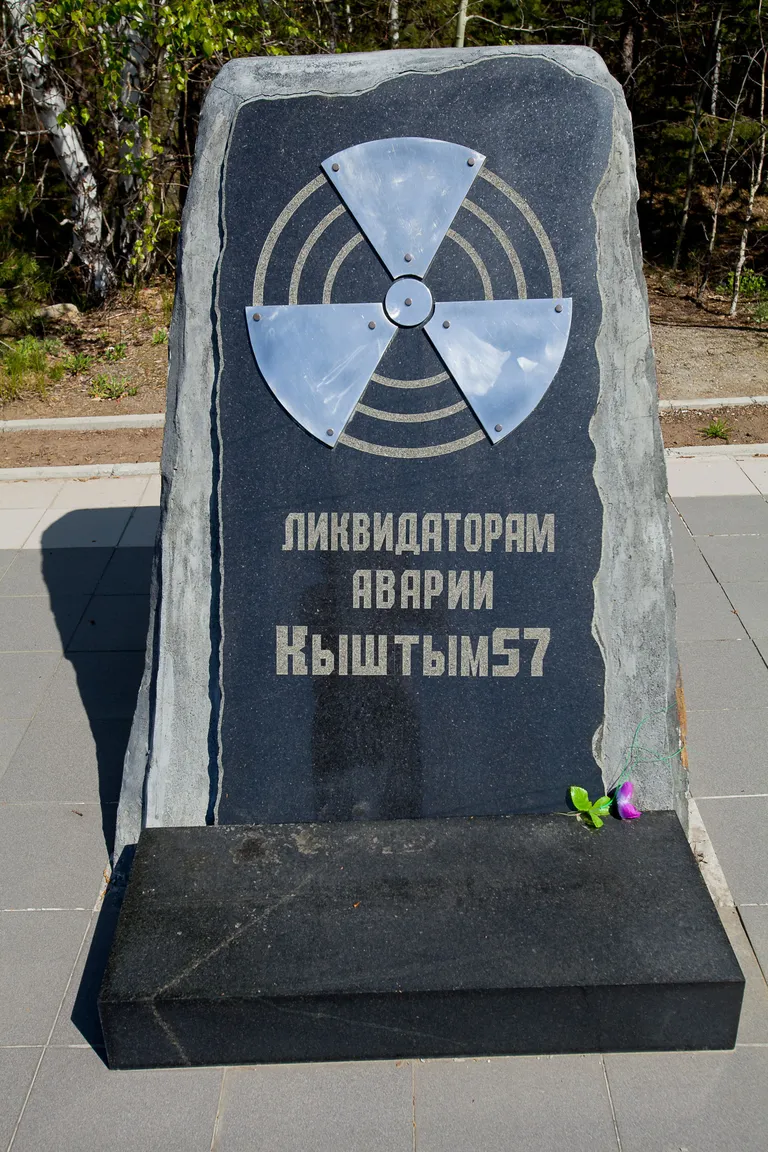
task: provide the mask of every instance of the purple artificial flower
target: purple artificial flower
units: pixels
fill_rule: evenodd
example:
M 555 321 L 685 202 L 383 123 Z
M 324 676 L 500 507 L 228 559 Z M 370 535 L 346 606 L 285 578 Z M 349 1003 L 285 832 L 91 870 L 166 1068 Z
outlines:
M 624 820 L 635 819 L 641 816 L 641 811 L 632 804 L 631 801 L 634 786 L 632 780 L 627 780 L 618 788 L 615 794 L 615 799 L 617 808 L 620 818 Z

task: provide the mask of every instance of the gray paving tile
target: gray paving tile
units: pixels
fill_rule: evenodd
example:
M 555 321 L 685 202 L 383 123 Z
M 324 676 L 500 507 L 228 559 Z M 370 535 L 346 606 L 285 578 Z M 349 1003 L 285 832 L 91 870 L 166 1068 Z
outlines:
M 14 562 L 0 581 L 0 595 L 48 595 L 52 598 L 59 595 L 92 594 L 112 554 L 112 548 L 59 548 L 42 551 L 33 549 L 16 552 Z
M 118 548 L 128 547 L 153 546 L 155 541 L 159 522 L 160 508 L 152 505 L 147 507 L 137 507 L 127 525 L 124 533 L 119 542 Z
M 47 1041 L 76 959 L 90 917 L 88 912 L 0 912 L 0 986 L 4 990 L 0 1002 L 0 1044 L 39 1044 Z
M 762 709 L 747 710 L 732 709 L 696 710 L 690 709 L 687 713 L 687 745 L 689 757 L 690 784 L 693 797 L 768 793 L 768 756 L 764 753 L 768 746 L 768 701 Z
M 153 547 L 134 547 L 122 546 L 115 551 L 102 576 L 97 590 L 100 595 L 131 594 L 149 595 L 151 568 L 154 551 Z
M 96 1048 L 103 1049 L 103 1036 L 98 1015 L 97 1000 L 116 927 L 120 908 L 120 900 L 109 889 L 98 912 L 92 918 L 85 944 L 81 952 L 62 1006 L 51 1041 L 54 1046 L 61 1046 L 87 1043 Z
M 700 812 L 736 903 L 768 903 L 768 837 L 765 832 L 768 825 L 768 798 L 754 798 L 698 801 Z
M 765 1152 L 768 1123 L 768 1093 L 764 1090 L 768 1077 L 768 1049 L 743 1047 L 727 1053 L 657 1053 L 612 1055 L 605 1058 L 623 1152 L 761 1152 Z
M 768 536 L 725 536 L 697 537 L 696 542 L 720 583 L 760 581 L 768 581 Z
M 676 622 L 677 637 L 681 640 L 713 640 L 746 639 L 746 632 L 723 590 L 715 581 L 711 580 L 701 584 L 681 584 L 676 590 L 677 617 Z
M 149 612 L 149 597 L 134 595 L 96 595 L 92 599 L 68 647 L 68 651 L 145 651 Z
M 14 1144 L 14 1152 L 134 1152 L 138 1149 L 167 1152 L 210 1152 L 222 1073 L 220 1069 L 196 1069 L 111 1072 L 92 1049 L 54 1049 L 47 1050 Z
M 730 709 L 764 708 L 768 699 L 768 670 L 750 640 L 680 641 L 679 652 L 686 703 L 689 709 Z
M 132 513 L 130 507 L 108 507 L 68 510 L 62 507 L 53 507 L 43 514 L 27 535 L 24 547 L 37 549 L 60 548 L 110 548 L 116 546 Z
M 674 583 L 676 587 L 688 583 L 702 583 L 715 580 L 694 539 L 680 528 L 680 532 L 673 532 Z
M 759 494 L 752 496 L 678 498 L 675 503 L 685 522 L 694 536 L 703 535 L 715 535 L 768 534 L 768 503 Z
M 561 1056 L 557 1057 L 526 1057 L 456 1061 L 430 1061 L 416 1064 L 416 1128 L 418 1152 L 466 1152 L 472 1148 L 486 1152 L 508 1152 L 512 1148 L 535 1152 L 547 1152 L 551 1149 L 566 1149 L 570 1152 L 616 1152 L 617 1145 L 602 1067 L 598 1056 Z
M 0 597 L 0 652 L 62 651 L 73 635 L 89 599 L 86 595 L 58 596 L 52 606 L 46 596 L 30 596 Z
M 58 719 L 86 716 L 92 720 L 119 719 L 132 719 L 135 708 L 136 699 L 144 667 L 144 652 L 70 652 L 59 664 L 47 690 L 39 713 L 52 723 Z
M 26 719 L 11 719 L 9 720 L 0 720 L 0 781 L 4 774 L 30 722 Z
M 37 652 L 33 653 L 3 653 L 0 663 L 0 718 L 7 719 L 27 717 L 33 716 L 61 658 L 59 652 Z
M 761 1044 L 768 1043 L 768 988 L 754 951 L 743 925 L 737 910 L 732 907 L 727 909 L 719 909 L 720 917 L 743 972 L 746 982 L 737 1038 L 737 1044 Z
M 0 803 L 0 908 L 92 908 L 100 891 L 103 871 L 108 862 L 100 805 L 82 803 L 75 805 L 52 803 Z
M 0 1100 L 4 1103 L 0 1110 L 0 1147 L 6 1148 L 10 1140 L 40 1056 L 40 1048 L 22 1048 L 20 1049 L 0 1049 Z
M 62 719 L 54 723 L 46 713 L 39 713 L 32 721 L 0 783 L 0 801 L 90 801 L 117 802 L 126 747 L 130 730 L 130 720 L 90 720 L 82 716 L 72 720 Z
M 749 937 L 750 942 L 761 968 L 764 980 L 768 981 L 768 903 L 757 906 L 742 906 L 739 911 Z
M 724 589 L 739 615 L 743 624 L 750 636 L 764 638 L 768 638 L 768 581 L 756 582 L 725 583 Z
M 768 665 L 768 638 L 762 638 L 756 637 L 752 639 L 764 662 Z
M 222 1095 L 216 1152 L 346 1152 L 412 1152 L 413 1142 L 411 1069 L 407 1062 L 379 1062 L 273 1066 L 227 1070 Z
M 18 553 L 14 550 L 10 549 L 0 549 L 0 579 L 2 577 Z

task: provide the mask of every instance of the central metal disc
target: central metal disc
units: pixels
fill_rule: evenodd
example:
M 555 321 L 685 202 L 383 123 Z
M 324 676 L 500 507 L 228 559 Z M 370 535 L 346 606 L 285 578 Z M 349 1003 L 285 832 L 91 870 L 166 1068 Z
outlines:
M 434 304 L 431 292 L 423 282 L 413 277 L 402 277 L 394 282 L 389 289 L 385 298 L 384 305 L 387 316 L 396 324 L 402 327 L 416 327 L 426 322 L 433 312 Z

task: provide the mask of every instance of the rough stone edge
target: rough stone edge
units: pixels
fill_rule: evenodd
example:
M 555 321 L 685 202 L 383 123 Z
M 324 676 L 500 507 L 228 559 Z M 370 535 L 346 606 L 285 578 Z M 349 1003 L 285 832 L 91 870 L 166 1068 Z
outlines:
M 183 218 L 175 304 L 169 339 L 169 378 L 158 549 L 153 573 L 147 659 L 128 747 L 118 814 L 114 860 L 136 842 L 143 825 L 199 825 L 205 822 L 210 789 L 208 770 L 211 706 L 209 694 L 211 617 L 211 565 L 210 504 L 213 486 L 213 460 L 210 438 L 211 403 L 215 387 L 214 344 L 218 335 L 212 319 L 211 294 L 222 249 L 219 218 L 210 205 L 218 205 L 230 132 L 240 105 L 258 99 L 283 99 L 314 95 L 359 95 L 403 74 L 437 74 L 501 57 L 541 58 L 603 88 L 613 84 L 600 56 L 583 47 L 506 46 L 496 48 L 387 51 L 326 57 L 254 58 L 228 62 L 214 80 L 204 105 L 195 153 L 195 167 Z M 156 642 L 163 635 L 173 638 L 173 644 Z
M 620 85 L 611 79 L 614 103 L 612 152 L 594 202 L 599 287 L 604 313 L 595 346 L 600 369 L 600 393 L 589 431 L 596 449 L 594 476 L 604 509 L 601 565 L 595 581 L 594 633 L 603 653 L 606 673 L 604 722 L 596 737 L 595 750 L 606 787 L 612 786 L 624 767 L 637 725 L 648 716 L 637 743 L 649 752 L 632 774 L 641 809 L 675 809 L 685 830 L 688 826 L 687 777 L 679 756 L 670 759 L 681 745 L 676 698 L 677 660 L 671 536 L 666 501 L 666 468 L 657 407 L 657 391 L 648 305 L 636 208 L 638 194 L 631 120 Z
M 194 172 L 184 210 L 178 254 L 176 295 L 169 335 L 169 372 L 165 428 L 161 467 L 162 480 L 158 537 L 152 575 L 147 656 L 125 760 L 113 858 L 116 864 L 124 851 L 132 849 L 144 825 L 197 825 L 205 823 L 208 789 L 208 766 L 211 559 L 210 512 L 213 478 L 210 426 L 211 399 L 215 383 L 212 289 L 221 249 L 217 206 L 230 127 L 240 99 L 220 84 L 213 84 L 206 100 L 198 134 Z M 162 636 L 173 637 L 173 643 L 161 644 Z

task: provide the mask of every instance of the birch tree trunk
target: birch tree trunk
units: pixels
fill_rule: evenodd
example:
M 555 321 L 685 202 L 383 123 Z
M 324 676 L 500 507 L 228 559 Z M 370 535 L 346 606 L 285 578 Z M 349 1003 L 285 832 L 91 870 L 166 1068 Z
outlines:
M 460 0 L 460 3 L 457 15 L 457 31 L 455 43 L 455 47 L 460 48 L 464 47 L 465 41 L 468 7 L 468 0 Z
M 119 168 L 118 185 L 119 197 L 118 250 L 121 263 L 127 267 L 135 265 L 136 247 L 143 229 L 141 205 L 144 186 L 143 164 L 146 144 L 143 117 L 145 101 L 146 67 L 151 51 L 139 32 L 125 22 L 120 31 L 125 55 L 121 73 L 120 103 L 117 113 L 117 130 L 119 141 Z
M 31 97 L 39 121 L 48 135 L 62 172 L 72 196 L 71 221 L 73 228 L 73 251 L 86 271 L 88 293 L 97 300 L 103 301 L 116 284 L 115 274 L 107 254 L 103 236 L 104 224 L 97 184 L 78 130 L 74 125 L 61 122 L 67 109 L 64 92 L 51 72 L 48 59 L 40 45 L 35 20 L 35 0 L 8 0 L 11 37 L 19 56 L 19 70 L 22 84 Z
M 757 164 L 752 163 L 752 178 L 750 184 L 746 214 L 740 242 L 739 253 L 735 269 L 732 295 L 729 316 L 734 317 L 737 312 L 739 299 L 741 278 L 746 260 L 747 245 L 751 222 L 754 214 L 754 205 L 756 196 L 762 184 L 766 153 L 766 134 L 768 127 L 765 121 L 766 75 L 768 68 L 768 50 L 764 41 L 761 24 L 761 50 L 760 99 L 759 109 L 760 129 Z M 758 10 L 760 19 L 762 2 Z
M 398 48 L 399 42 L 399 0 L 389 0 L 388 24 L 390 47 L 394 49 Z

